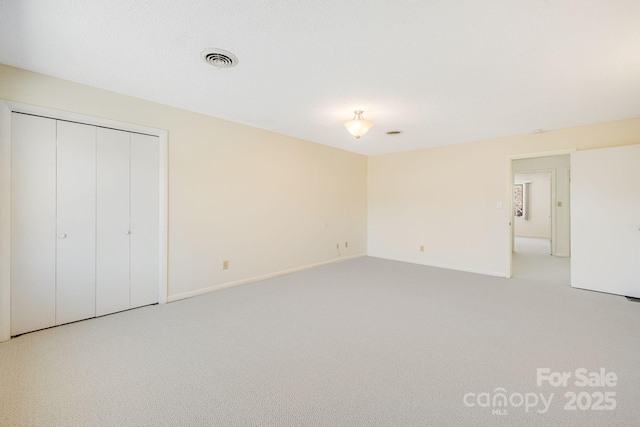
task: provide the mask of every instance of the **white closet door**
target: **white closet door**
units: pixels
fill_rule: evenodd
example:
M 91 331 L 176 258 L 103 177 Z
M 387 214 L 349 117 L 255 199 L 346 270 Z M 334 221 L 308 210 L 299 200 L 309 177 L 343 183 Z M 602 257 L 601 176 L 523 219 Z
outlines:
M 571 272 L 572 286 L 574 287 L 640 298 L 640 145 L 581 151 L 571 154 L 571 235 L 572 243 Z
M 55 227 L 56 215 L 56 120 L 13 113 L 12 118 L 12 137 L 11 224 L 11 334 L 15 335 L 55 325 L 55 279 L 56 247 Z
M 131 308 L 159 302 L 159 141 L 158 137 L 136 134 L 131 134 Z
M 95 305 L 96 205 L 96 127 L 68 122 L 57 121 L 57 272 L 56 276 L 57 296 L 56 324 L 62 324 L 96 316 Z
M 97 236 L 96 269 L 96 315 L 100 316 L 130 308 L 129 264 L 129 209 L 130 187 L 130 133 L 102 128 L 97 128 Z

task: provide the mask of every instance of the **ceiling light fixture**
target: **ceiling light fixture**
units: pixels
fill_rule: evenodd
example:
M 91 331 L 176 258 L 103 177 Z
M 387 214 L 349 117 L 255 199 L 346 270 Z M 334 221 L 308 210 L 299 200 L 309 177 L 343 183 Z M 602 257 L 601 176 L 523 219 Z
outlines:
M 363 112 L 362 110 L 358 110 L 354 112 L 355 114 L 353 119 L 344 123 L 344 125 L 351 135 L 352 134 L 357 139 L 358 139 L 369 131 L 373 127 L 373 123 L 363 119 L 362 116 Z

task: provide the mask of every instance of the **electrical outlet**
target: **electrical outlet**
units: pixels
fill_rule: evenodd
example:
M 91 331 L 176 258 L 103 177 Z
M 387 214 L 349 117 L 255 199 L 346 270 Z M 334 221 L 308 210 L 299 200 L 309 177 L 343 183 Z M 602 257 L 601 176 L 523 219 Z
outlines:
M 348 241 L 345 241 L 345 248 L 348 248 Z
M 420 252 L 424 252 L 425 251 L 425 247 L 424 245 L 420 245 Z
M 224 260 L 223 263 L 223 270 L 225 270 L 229 269 L 229 262 L 228 260 Z

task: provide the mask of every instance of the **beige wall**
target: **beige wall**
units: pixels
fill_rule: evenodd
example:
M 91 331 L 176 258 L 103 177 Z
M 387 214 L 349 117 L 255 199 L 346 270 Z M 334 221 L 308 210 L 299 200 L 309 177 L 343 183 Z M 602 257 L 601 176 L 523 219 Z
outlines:
M 514 174 L 514 184 L 523 184 L 525 187 L 525 215 L 521 217 L 514 217 L 514 236 L 534 237 L 550 239 L 551 235 L 551 173 L 530 173 L 528 174 Z
M 0 98 L 7 100 L 169 130 L 169 295 L 173 296 L 231 282 L 337 259 L 336 243 L 340 242 L 340 257 L 366 253 L 367 213 L 367 158 L 361 155 L 206 116 L 6 66 L 0 64 Z M 223 271 L 221 262 L 226 259 L 230 261 L 230 270 Z M 327 230 L 320 227 L 324 221 L 329 224 Z M 349 249 L 344 248 L 344 241 L 349 241 Z
M 411 262 L 500 275 L 505 275 L 507 268 L 507 250 L 510 233 L 508 228 L 509 214 L 507 194 L 510 190 L 507 160 L 508 155 L 572 148 L 583 150 L 640 143 L 640 118 L 624 120 L 559 130 L 428 149 L 369 157 L 368 182 L 368 255 Z M 504 207 L 497 210 L 497 202 L 502 202 Z M 420 245 L 425 245 L 425 252 L 419 252 Z
M 169 294 L 174 296 L 209 287 L 339 258 L 335 246 L 340 241 L 340 256 L 364 254 L 405 261 L 501 275 L 505 275 L 509 217 L 507 155 L 568 148 L 589 149 L 640 143 L 640 118 L 408 152 L 366 157 L 262 130 L 5 66 L 0 65 L 0 98 L 25 103 L 169 130 Z M 230 270 L 223 271 L 220 266 L 223 259 L 230 260 Z M 321 230 L 321 222 L 329 222 L 329 229 Z M 504 208 L 496 209 L 496 202 L 503 202 Z M 349 249 L 342 247 L 348 239 Z

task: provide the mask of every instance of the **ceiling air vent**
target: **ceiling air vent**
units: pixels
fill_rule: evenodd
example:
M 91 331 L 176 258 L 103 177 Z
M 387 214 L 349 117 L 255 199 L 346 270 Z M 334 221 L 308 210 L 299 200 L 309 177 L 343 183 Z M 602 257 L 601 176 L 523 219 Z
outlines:
M 222 49 L 212 48 L 203 50 L 200 57 L 209 64 L 217 68 L 229 68 L 233 67 L 237 65 L 239 61 L 237 57 L 232 53 Z

